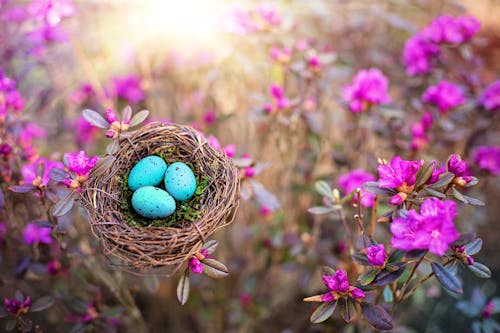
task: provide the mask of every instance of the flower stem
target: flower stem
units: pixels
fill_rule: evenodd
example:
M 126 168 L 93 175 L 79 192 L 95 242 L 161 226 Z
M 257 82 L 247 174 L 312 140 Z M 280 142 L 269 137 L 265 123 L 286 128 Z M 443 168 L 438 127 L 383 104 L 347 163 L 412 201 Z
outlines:
M 371 213 L 370 222 L 369 236 L 372 240 L 374 236 L 375 228 L 376 217 L 378 210 L 378 205 L 379 197 L 380 196 L 376 195 L 374 200 Z

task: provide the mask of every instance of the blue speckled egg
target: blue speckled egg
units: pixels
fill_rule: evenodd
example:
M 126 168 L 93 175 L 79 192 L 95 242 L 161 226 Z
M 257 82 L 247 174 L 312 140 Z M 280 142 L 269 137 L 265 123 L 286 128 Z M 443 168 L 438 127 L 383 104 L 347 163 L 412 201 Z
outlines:
M 175 211 L 176 207 L 175 201 L 169 193 L 159 188 L 152 186 L 145 186 L 138 189 L 133 193 L 131 201 L 133 209 L 141 216 L 152 219 L 164 218 L 169 216 Z
M 197 185 L 195 176 L 193 172 L 187 164 L 180 162 L 175 162 L 168 167 L 165 176 L 164 180 L 165 186 L 166 191 L 172 195 L 176 200 L 180 201 L 184 201 L 190 199 L 194 194 L 196 190 Z
M 157 156 L 148 156 L 139 161 L 132 169 L 128 177 L 128 185 L 131 190 L 134 191 L 141 187 L 146 186 L 156 186 L 160 184 L 164 177 L 167 167 L 167 165 L 163 159 Z

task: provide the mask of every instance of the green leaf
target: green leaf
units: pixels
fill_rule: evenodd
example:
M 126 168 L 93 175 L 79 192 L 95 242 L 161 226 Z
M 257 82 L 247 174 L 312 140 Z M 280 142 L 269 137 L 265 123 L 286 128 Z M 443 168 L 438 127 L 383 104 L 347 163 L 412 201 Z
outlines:
M 343 318 L 346 323 L 350 323 L 354 318 L 356 314 L 356 310 L 355 305 L 353 300 L 349 298 L 345 299 L 342 299 L 338 301 L 339 304 L 341 317 Z
M 441 284 L 445 288 L 450 291 L 454 293 L 461 294 L 463 293 L 462 282 L 448 270 L 443 266 L 440 263 L 434 262 L 430 264 L 437 279 Z
M 226 266 L 222 263 L 214 259 L 204 259 L 203 261 L 202 259 L 203 269 L 204 267 L 203 271 L 208 277 L 219 279 L 228 276 L 229 272 Z
M 451 182 L 455 177 L 455 176 L 453 173 L 449 172 L 445 172 L 439 176 L 439 180 L 435 183 L 429 186 L 428 188 L 436 189 L 440 189 L 450 184 Z
M 467 254 L 470 255 L 474 255 L 478 253 L 481 250 L 483 242 L 481 238 L 476 238 L 471 241 L 465 244 L 464 246 Z
M 130 127 L 134 127 L 141 124 L 149 115 L 150 112 L 146 110 L 142 110 L 134 115 L 130 123 Z
M 385 286 L 384 291 L 383 289 L 383 293 L 384 301 L 387 303 L 392 303 L 394 299 L 393 293 L 389 286 Z
M 209 241 L 203 244 L 202 249 L 208 250 L 206 251 L 210 254 L 211 254 L 215 251 L 218 245 L 218 242 L 215 240 L 209 240 Z
M 86 121 L 93 125 L 94 126 L 105 129 L 109 127 L 110 125 L 100 114 L 95 111 L 88 109 L 84 109 L 86 110 L 83 110 L 82 114 Z
M 185 271 L 181 276 L 178 282 L 177 287 L 177 298 L 181 304 L 182 305 L 184 305 L 187 301 L 189 297 L 190 290 L 190 286 L 188 274 L 188 270 L 185 270 Z
M 325 197 L 331 198 L 332 196 L 332 190 L 328 183 L 326 181 L 320 180 L 322 181 L 317 181 L 315 184 L 315 188 L 318 193 Z
M 476 206 L 484 206 L 485 204 L 482 200 L 472 197 L 465 195 L 461 194 L 463 195 L 461 196 L 467 200 L 469 204 Z
M 72 208 L 74 204 L 75 191 L 72 191 L 65 197 L 57 202 L 54 206 L 52 212 L 53 215 L 57 217 L 66 215 Z
M 430 195 L 435 197 L 442 198 L 442 199 L 446 198 L 446 195 L 443 193 L 438 191 L 431 188 L 425 188 L 422 192 L 428 193 Z
M 362 265 L 367 266 L 372 266 L 367 257 L 366 254 L 361 253 L 357 252 L 359 253 L 354 253 L 351 255 L 353 260 Z
M 362 185 L 364 190 L 370 193 L 380 195 L 393 195 L 397 192 L 391 189 L 381 188 L 377 182 L 367 182 Z
M 322 303 L 312 314 L 309 320 L 313 323 L 320 323 L 328 319 L 334 313 L 336 306 L 337 302 L 331 302 L 327 303 Z
M 435 162 L 425 162 L 419 169 L 416 175 L 416 179 L 415 188 L 417 188 L 425 184 L 431 176 L 433 171 L 435 167 Z
M 405 269 L 404 270 L 405 265 L 404 263 L 395 264 L 399 269 L 395 271 L 392 271 L 384 270 L 378 274 L 376 278 L 373 283 L 378 286 L 383 286 L 388 284 L 396 280 L 403 274 Z
M 393 328 L 392 319 L 391 317 L 381 306 L 368 303 L 362 303 L 361 306 L 362 311 L 367 321 L 375 328 L 381 330 L 390 330 Z
M 16 327 L 17 323 L 17 317 L 15 318 L 10 318 L 7 322 L 5 327 L 6 331 L 11 331 Z
M 480 278 L 484 278 L 486 279 L 491 277 L 491 272 L 489 268 L 483 264 L 479 263 L 480 262 L 476 262 L 472 265 L 468 265 L 467 268 L 475 275 Z
M 468 202 L 466 198 L 455 188 L 452 188 L 452 194 L 455 198 L 463 203 L 467 204 Z
M 335 270 L 330 267 L 326 266 L 323 266 L 321 269 L 322 275 L 333 275 L 335 274 Z
M 388 263 L 396 263 L 398 262 L 404 257 L 405 253 L 405 252 L 399 250 L 395 250 L 389 257 L 388 259 Z
M 362 286 L 366 286 L 372 283 L 375 279 L 376 278 L 379 271 L 376 269 L 372 270 L 370 270 L 370 271 L 364 274 L 359 276 L 358 279 L 360 282 Z
M 35 312 L 42 311 L 50 307 L 54 304 L 54 298 L 51 296 L 46 296 L 42 297 L 33 302 L 32 306 L 30 308 L 30 312 Z
M 325 214 L 330 213 L 334 211 L 333 208 L 329 207 L 317 206 L 316 207 L 312 207 L 308 209 L 308 212 L 315 215 Z
M 119 148 L 120 148 L 119 139 L 117 138 L 115 139 L 114 139 L 108 144 L 106 148 L 106 152 L 108 155 L 112 155 L 118 152 Z

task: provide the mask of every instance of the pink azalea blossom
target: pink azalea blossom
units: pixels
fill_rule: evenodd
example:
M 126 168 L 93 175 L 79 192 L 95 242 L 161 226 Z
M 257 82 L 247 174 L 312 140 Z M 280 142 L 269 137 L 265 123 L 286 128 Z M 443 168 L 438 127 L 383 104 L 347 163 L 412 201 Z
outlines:
M 441 113 L 446 113 L 452 109 L 460 105 L 464 104 L 466 100 L 462 92 L 459 87 L 452 83 L 442 79 L 438 85 L 431 86 L 423 93 L 422 98 L 423 102 L 435 105 Z
M 93 86 L 89 83 L 83 83 L 81 86 L 70 95 L 70 101 L 76 104 L 82 104 L 87 103 L 91 101 L 96 98 L 97 94 Z
M 324 284 L 331 292 L 326 293 L 321 296 L 321 302 L 331 302 L 336 300 L 336 295 L 340 294 L 344 294 L 355 299 L 363 298 L 365 295 L 363 291 L 358 288 L 350 286 L 349 283 L 346 271 L 339 268 L 333 275 L 322 275 L 322 279 Z
M 126 75 L 124 76 L 115 76 L 112 80 L 110 85 L 107 90 L 110 97 L 117 97 L 127 101 L 134 104 L 142 101 L 145 97 L 145 92 L 143 88 L 143 84 L 142 80 L 139 76 L 133 75 Z
M 379 69 L 373 68 L 366 70 L 360 70 L 353 79 L 352 83 L 344 87 L 343 92 L 343 97 L 344 101 L 348 102 L 351 111 L 357 113 L 368 110 L 373 105 L 377 105 L 386 103 L 390 101 L 390 98 L 388 94 L 388 80 Z
M 212 125 L 216 122 L 217 116 L 216 111 L 213 109 L 209 109 L 204 113 L 203 118 L 203 120 L 206 125 Z
M 23 235 L 25 242 L 29 245 L 35 243 L 39 243 L 48 244 L 52 243 L 52 239 L 50 235 L 52 229 L 48 227 L 40 227 L 33 223 L 25 226 L 24 228 Z
M 189 261 L 189 267 L 191 271 L 195 274 L 202 274 L 203 272 L 203 266 L 197 257 L 192 257 Z
M 479 104 L 483 106 L 487 111 L 495 112 L 500 110 L 500 80 L 497 80 L 487 87 L 483 92 L 479 99 Z
M 87 177 L 90 170 L 94 167 L 98 160 L 98 156 L 89 157 L 83 150 L 77 153 L 67 153 L 63 156 L 69 171 L 74 173 L 78 176 L 83 177 Z
M 471 181 L 473 178 L 470 173 L 470 167 L 458 154 L 454 154 L 450 156 L 447 165 L 447 171 L 455 174 L 455 179 L 452 181 L 456 184 L 463 186 Z
M 231 158 L 234 157 L 234 156 L 236 152 L 236 146 L 234 144 L 230 144 L 226 146 L 225 145 L 224 150 L 227 156 Z
M 434 19 L 430 25 L 421 32 L 424 38 L 434 43 L 460 44 L 471 39 L 480 28 L 480 24 L 473 16 L 462 16 L 455 18 L 448 15 L 443 15 Z
M 367 248 L 367 252 L 366 253 L 368 260 L 372 265 L 377 266 L 383 267 L 387 258 L 387 255 L 385 249 L 384 244 L 380 244 L 371 246 Z
M 62 18 L 67 17 L 74 15 L 75 11 L 75 7 L 70 0 L 34 0 L 30 2 L 28 7 L 28 11 L 32 17 L 40 19 L 47 23 L 48 25 L 53 26 L 58 25 L 62 19 Z
M 411 76 L 425 74 L 429 73 L 432 69 L 433 65 L 433 59 L 439 55 L 440 53 L 439 47 L 433 43 L 427 40 L 420 34 L 416 34 L 405 42 L 403 53 L 403 61 L 406 67 L 406 73 Z
M 24 108 L 24 99 L 16 88 L 16 82 L 5 75 L 1 69 L 0 71 L 0 118 L 5 118 L 9 112 L 13 112 L 17 113 Z
M 16 298 L 12 299 L 5 298 L 4 301 L 4 305 L 6 310 L 12 314 L 16 316 L 23 314 L 28 312 L 32 304 L 32 301 L 30 296 L 28 296 L 22 301 Z
M 43 186 L 47 186 L 50 179 L 50 170 L 57 168 L 64 168 L 64 166 L 61 162 L 49 160 L 45 158 L 41 157 L 37 159 L 31 164 L 26 164 L 21 168 L 21 172 L 23 176 L 23 180 L 25 184 L 32 184 L 38 187 Z M 40 164 L 44 164 L 44 170 L 43 175 L 37 175 L 36 170 Z
M 417 151 L 421 150 L 429 144 L 429 140 L 427 134 L 427 133 L 432 125 L 432 115 L 430 112 L 426 112 L 421 118 L 419 122 L 415 123 L 411 126 L 411 131 L 412 137 L 411 146 L 412 150 Z
M 419 168 L 423 165 L 424 161 L 407 161 L 402 159 L 398 156 L 395 156 L 388 165 L 384 164 L 379 165 L 378 169 L 379 175 L 379 180 L 378 182 L 380 187 L 394 189 L 399 192 L 392 197 L 389 202 L 394 205 L 400 205 L 413 190 L 413 186 L 416 181 L 416 175 Z
M 74 125 L 76 141 L 81 145 L 87 145 L 91 143 L 98 137 L 100 133 L 100 129 L 92 125 L 82 116 L 77 118 L 77 119 Z
M 361 169 L 355 169 L 339 177 L 338 182 L 339 186 L 347 195 L 358 188 L 361 188 L 361 204 L 365 207 L 372 207 L 375 198 L 374 194 L 367 192 L 363 189 L 362 189 L 362 185 L 367 182 L 376 180 L 373 174 L 368 173 Z
M 489 172 L 493 175 L 500 175 L 500 146 L 480 146 L 475 151 L 473 159 L 474 161 L 480 169 L 485 170 Z
M 393 235 L 391 243 L 394 248 L 406 251 L 421 249 L 427 249 L 432 253 L 442 256 L 453 242 L 458 238 L 459 234 L 455 228 L 453 220 L 456 215 L 456 203 L 452 201 L 442 201 L 436 198 L 430 198 L 423 202 L 419 214 L 416 210 L 411 210 L 404 216 L 396 218 L 391 225 L 391 231 Z
M 290 48 L 287 47 L 283 48 L 272 47 L 269 52 L 269 58 L 273 61 L 283 64 L 288 64 L 290 61 L 292 56 L 292 52 Z

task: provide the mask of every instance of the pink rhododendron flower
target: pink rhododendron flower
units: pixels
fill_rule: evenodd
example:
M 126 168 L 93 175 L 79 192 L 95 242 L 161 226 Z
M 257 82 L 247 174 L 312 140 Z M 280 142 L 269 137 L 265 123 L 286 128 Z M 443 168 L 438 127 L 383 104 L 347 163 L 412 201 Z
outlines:
M 377 266 L 383 267 L 387 258 L 387 254 L 386 253 L 384 244 L 380 244 L 371 246 L 367 248 L 367 252 L 366 253 L 368 260 L 372 265 Z
M 32 184 L 37 187 L 47 186 L 50 179 L 50 170 L 57 168 L 64 168 L 64 166 L 61 162 L 49 160 L 45 158 L 40 157 L 31 164 L 24 165 L 21 170 L 23 176 L 23 180 L 25 184 Z M 44 170 L 43 175 L 40 176 L 36 174 L 36 170 L 40 164 L 44 164 Z
M 209 258 L 209 254 L 207 249 L 201 249 L 199 253 L 198 253 L 190 259 L 188 265 L 191 271 L 196 274 L 202 274 L 203 272 L 203 265 L 201 261 L 207 258 Z
M 442 79 L 438 85 L 431 86 L 423 93 L 422 98 L 423 102 L 435 105 L 441 113 L 447 113 L 451 109 L 463 104 L 466 100 L 460 88 L 452 83 Z
M 281 49 L 276 47 L 272 47 L 269 52 L 269 58 L 273 61 L 283 64 L 288 64 L 290 61 L 292 56 L 292 52 L 290 48 L 286 47 Z
M 83 150 L 77 153 L 66 153 L 64 156 L 64 160 L 69 172 L 73 174 L 71 178 L 66 179 L 62 182 L 68 187 L 74 189 L 79 189 L 82 185 L 87 179 L 90 171 L 95 165 L 99 159 L 97 156 L 89 157 Z
M 422 149 L 429 144 L 429 140 L 427 136 L 427 133 L 432 125 L 432 115 L 430 112 L 426 112 L 422 117 L 418 123 L 414 123 L 411 127 L 412 140 L 410 145 L 413 150 L 417 151 Z
M 433 58 L 438 56 L 440 53 L 439 47 L 433 43 L 428 41 L 420 34 L 416 34 L 405 42 L 403 53 L 403 61 L 406 67 L 406 73 L 411 76 L 425 74 L 429 73 L 432 69 L 433 65 Z
M 12 299 L 5 298 L 4 301 L 4 305 L 6 310 L 12 314 L 16 316 L 23 314 L 28 313 L 32 303 L 31 297 L 29 296 L 28 296 L 22 301 L 16 298 Z
M 206 111 L 203 116 L 203 120 L 206 125 L 212 125 L 216 122 L 217 116 L 216 111 L 212 109 L 210 109 Z
M 458 238 L 459 234 L 455 228 L 453 220 L 456 215 L 456 203 L 452 201 L 442 201 L 436 198 L 430 198 L 423 202 L 419 214 L 414 210 L 409 211 L 406 216 L 396 218 L 392 223 L 390 228 L 393 235 L 391 243 L 394 248 L 406 251 L 420 249 L 427 249 L 432 253 L 442 256 L 453 242 Z
M 321 302 L 331 302 L 335 300 L 340 296 L 347 295 L 355 299 L 366 297 L 365 296 L 364 292 L 358 288 L 350 286 L 348 280 L 347 274 L 345 270 L 340 269 L 335 271 L 334 275 L 322 275 L 323 282 L 330 292 L 326 293 L 321 296 Z
M 143 88 L 142 80 L 139 76 L 133 75 L 126 75 L 124 76 L 117 76 L 113 78 L 110 85 L 107 90 L 110 97 L 117 97 L 127 101 L 131 103 L 137 103 L 141 101 L 145 98 L 145 92 Z
M 0 68 L 0 118 L 5 118 L 9 112 L 13 111 L 17 113 L 24 107 L 24 99 L 16 88 L 16 82 L 5 75 L 3 71 Z
M 49 25 L 52 26 L 58 25 L 62 19 L 62 18 L 67 17 L 74 15 L 75 11 L 75 7 L 70 0 L 32 0 L 28 6 L 28 11 L 32 17 L 37 18 L 42 20 Z
M 80 145 L 86 145 L 91 143 L 98 137 L 100 133 L 100 129 L 92 125 L 82 116 L 77 118 L 77 119 L 74 125 L 76 140 Z
M 485 170 L 489 172 L 494 175 L 500 175 L 500 146 L 480 146 L 475 151 L 473 159 L 474 161 L 480 169 Z
M 282 110 L 287 109 L 290 105 L 291 104 L 289 100 L 289 99 L 284 96 L 284 91 L 283 87 L 280 86 L 275 84 L 272 84 L 269 88 L 269 93 L 274 100 L 274 105 L 272 104 L 266 104 L 264 108 L 265 112 L 267 113 L 271 113 L 276 110 Z
M 339 186 L 347 195 L 358 188 L 361 188 L 361 204 L 365 207 L 372 207 L 374 201 L 375 195 L 371 193 L 365 191 L 362 187 L 364 183 L 375 180 L 375 175 L 368 173 L 361 169 L 355 169 L 339 177 L 338 182 Z
M 236 152 L 236 146 L 234 144 L 230 144 L 226 146 L 225 145 L 224 150 L 227 156 L 231 158 L 234 157 L 234 156 Z
M 379 175 L 379 186 L 383 188 L 388 188 L 395 189 L 398 193 L 391 198 L 390 203 L 394 205 L 398 205 L 406 199 L 407 194 L 410 194 L 413 190 L 413 186 L 416 181 L 416 176 L 418 169 L 422 166 L 424 161 L 407 161 L 402 159 L 398 156 L 395 156 L 388 165 L 384 164 L 379 165 L 378 169 Z
M 462 16 L 455 18 L 448 15 L 443 15 L 434 19 L 432 23 L 421 32 L 424 38 L 437 44 L 441 43 L 456 44 L 460 44 L 471 39 L 480 28 L 480 24 L 473 16 Z
M 493 112 L 500 110 L 500 80 L 497 80 L 487 87 L 483 92 L 479 99 L 479 104 L 483 106 L 487 110 Z
M 219 141 L 215 136 L 211 135 L 208 137 L 208 141 L 209 145 L 213 147 L 214 149 L 219 150 L 221 149 L 221 146 Z
M 373 105 L 377 105 L 389 102 L 390 98 L 388 94 L 388 80 L 379 69 L 372 68 L 367 70 L 360 70 L 355 76 L 351 84 L 344 87 L 343 94 L 343 99 L 349 103 L 350 110 L 355 113 L 357 113 L 368 110 Z
M 450 155 L 447 165 L 447 171 L 455 174 L 455 178 L 452 182 L 458 185 L 463 186 L 470 182 L 474 178 L 470 174 L 470 168 L 466 161 L 462 160 L 460 156 L 456 154 Z
M 48 227 L 40 227 L 33 223 L 25 226 L 24 228 L 23 235 L 25 242 L 29 245 L 36 243 L 50 244 L 52 241 L 50 234 L 52 229 Z
M 81 86 L 70 95 L 70 101 L 76 104 L 82 104 L 87 103 L 95 99 L 97 94 L 93 86 L 89 83 L 83 83 Z

